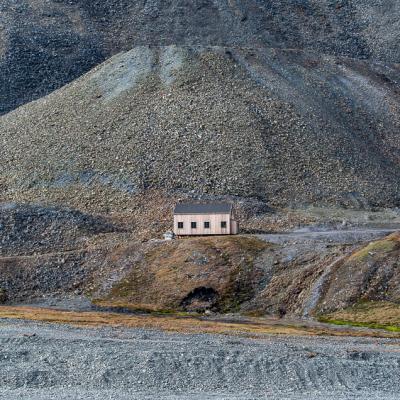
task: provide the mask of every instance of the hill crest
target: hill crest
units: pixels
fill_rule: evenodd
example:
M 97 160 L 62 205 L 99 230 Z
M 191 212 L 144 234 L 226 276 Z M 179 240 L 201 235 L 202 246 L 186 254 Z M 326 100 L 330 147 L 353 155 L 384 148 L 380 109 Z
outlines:
M 113 210 L 120 200 L 128 202 L 131 195 L 150 188 L 255 198 L 280 206 L 308 204 L 331 204 L 356 207 L 393 207 L 399 204 L 399 148 L 397 137 L 400 121 L 400 77 L 398 67 L 344 58 L 320 56 L 314 53 L 298 51 L 231 48 L 211 46 L 153 47 L 142 46 L 114 57 L 71 84 L 40 100 L 18 109 L 0 119 L 0 139 L 3 144 L 4 157 L 0 160 L 4 201 L 50 201 L 61 194 L 67 205 L 71 198 L 80 199 L 83 193 L 95 191 Z

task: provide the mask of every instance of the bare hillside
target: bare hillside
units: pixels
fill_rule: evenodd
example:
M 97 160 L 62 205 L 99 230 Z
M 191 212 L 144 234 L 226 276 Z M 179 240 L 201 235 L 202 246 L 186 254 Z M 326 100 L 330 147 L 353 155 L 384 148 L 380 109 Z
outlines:
M 333 204 L 350 207 L 394 207 L 399 205 L 399 155 L 400 73 L 398 66 L 316 54 L 302 51 L 246 49 L 219 47 L 185 47 L 170 46 L 161 48 L 139 47 L 116 56 L 73 83 L 40 100 L 0 118 L 0 140 L 2 147 L 0 179 L 2 201 L 58 201 L 84 209 L 87 196 L 95 197 L 94 206 L 103 211 L 116 211 L 132 203 L 132 195 L 153 188 L 176 191 L 258 198 L 273 205 Z
M 393 323 L 398 327 L 399 277 L 397 265 L 399 249 L 399 233 L 367 244 L 366 241 L 384 236 L 386 232 L 378 230 L 338 231 L 328 234 L 289 233 L 285 235 L 257 235 L 192 238 L 173 241 L 153 240 L 140 243 L 134 233 L 125 231 L 101 217 L 80 213 L 69 209 L 19 206 L 13 208 L 0 209 L 0 241 L 2 252 L 0 256 L 0 302 L 16 303 L 45 302 L 47 298 L 59 298 L 64 305 L 76 296 L 85 296 L 98 306 L 151 311 L 203 311 L 253 313 L 260 315 L 270 315 L 306 317 L 335 312 L 361 303 L 376 302 L 378 306 L 391 306 L 394 310 Z M 75 307 L 73 301 L 65 307 Z
M 362 59 L 376 59 L 386 62 L 399 62 L 399 24 L 400 6 L 396 0 L 382 0 L 378 2 L 370 0 L 302 0 L 298 1 L 256 0 L 181 0 L 177 1 L 85 0 L 3 0 L 0 5 L 0 107 L 0 114 L 7 112 L 20 105 L 47 94 L 78 77 L 114 54 L 137 46 L 153 45 L 157 46 L 174 45 L 209 45 L 312 50 L 320 54 L 341 55 Z

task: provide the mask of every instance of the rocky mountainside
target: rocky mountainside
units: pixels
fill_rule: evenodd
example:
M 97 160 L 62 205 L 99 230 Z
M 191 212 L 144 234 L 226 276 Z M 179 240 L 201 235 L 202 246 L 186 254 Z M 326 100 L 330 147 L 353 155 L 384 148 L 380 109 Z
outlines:
M 170 243 L 152 239 L 171 227 L 172 204 L 190 198 L 235 200 L 244 231 L 253 233 L 311 222 L 307 214 L 281 218 L 286 207 L 321 206 L 374 211 L 386 207 L 379 215 L 397 215 L 400 199 L 400 77 L 399 4 L 393 0 L 323 0 L 273 1 L 199 0 L 191 1 L 3 0 L 0 9 L 0 301 L 14 302 L 42 296 L 88 295 L 105 304 L 162 309 L 234 311 L 307 317 L 317 312 L 331 313 L 363 301 L 399 303 L 397 262 L 400 238 L 396 235 L 357 250 L 358 242 L 311 242 L 273 245 L 255 237 L 180 240 Z M 267 215 L 273 208 L 280 209 L 275 216 Z
M 361 59 L 376 59 L 386 62 L 399 62 L 399 26 L 400 4 L 395 0 L 283 0 L 189 0 L 168 1 L 162 0 L 3 0 L 0 6 L 0 115 L 22 104 L 43 96 L 78 77 L 93 67 L 116 53 L 138 46 L 195 45 L 210 45 L 265 48 L 302 49 L 325 54 L 346 56 Z
M 3 153 L 0 163 L 1 196 L 3 201 L 55 201 L 61 198 L 65 204 L 84 209 L 87 193 L 94 194 L 99 210 L 118 211 L 132 202 L 132 195 L 150 188 L 257 198 L 274 205 L 331 204 L 354 207 L 394 207 L 400 205 L 399 132 L 400 122 L 400 71 L 398 65 L 317 54 L 309 51 L 192 46 L 172 46 L 152 48 L 144 46 L 116 56 L 66 87 L 0 118 L 0 141 Z
M 137 258 L 112 287 L 102 287 L 92 295 L 101 299 L 100 304 L 150 309 L 194 310 L 211 309 L 222 312 L 237 311 L 258 314 L 286 315 L 304 317 L 332 312 L 350 307 L 363 302 L 374 302 L 378 304 L 400 304 L 400 275 L 397 263 L 400 247 L 400 235 L 396 233 L 382 239 L 368 243 L 348 245 L 315 243 L 312 249 L 310 245 L 304 247 L 294 241 L 283 246 L 266 243 L 254 237 L 198 238 L 168 243 L 159 243 L 144 249 L 144 256 Z M 109 255 L 108 264 L 114 262 L 114 270 L 121 271 L 127 259 L 133 260 L 137 247 L 126 246 Z

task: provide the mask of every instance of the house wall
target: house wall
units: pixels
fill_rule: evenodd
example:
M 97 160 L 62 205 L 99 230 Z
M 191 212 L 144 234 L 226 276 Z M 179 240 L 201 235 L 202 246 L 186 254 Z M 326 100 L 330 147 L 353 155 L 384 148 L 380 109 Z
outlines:
M 234 235 L 238 234 L 239 232 L 239 226 L 238 222 L 233 219 L 231 219 L 231 234 Z
M 231 214 L 213 214 L 209 215 L 203 214 L 184 214 L 182 215 L 174 215 L 174 233 L 179 236 L 190 235 L 227 235 L 231 234 Z M 210 222 L 210 229 L 204 229 L 204 222 L 208 222 L 206 221 Z M 178 222 L 184 222 L 184 229 L 178 229 Z M 191 222 L 197 222 L 197 229 L 191 229 Z M 226 221 L 227 225 L 226 229 L 221 228 L 221 221 Z

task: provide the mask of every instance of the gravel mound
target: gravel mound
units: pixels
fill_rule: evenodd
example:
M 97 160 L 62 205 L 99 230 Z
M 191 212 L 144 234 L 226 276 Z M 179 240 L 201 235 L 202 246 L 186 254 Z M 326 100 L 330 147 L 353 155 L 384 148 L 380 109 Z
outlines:
M 253 46 L 306 49 L 321 53 L 359 58 L 371 58 L 395 62 L 399 61 L 399 25 L 400 5 L 394 0 L 376 1 L 368 0 L 332 1 L 250 0 L 241 1 L 223 0 L 136 1 L 124 0 L 59 0 L 55 1 L 29 0 L 2 0 L 0 7 L 0 114 L 11 110 L 20 105 L 47 94 L 78 77 L 114 54 L 141 45 L 190 45 Z
M 83 213 L 75 210 L 58 207 L 47 207 L 35 205 L 0 204 L 0 256 L 11 255 L 28 255 L 49 252 L 64 251 L 83 247 L 86 238 L 104 233 L 116 232 L 118 228 L 104 218 Z
M 64 393 L 62 399 L 81 398 L 87 394 L 92 398 L 125 399 L 128 393 L 134 398 L 147 399 L 157 393 L 157 398 L 176 399 L 190 398 L 197 399 L 250 399 L 267 398 L 310 399 L 328 398 L 353 399 L 368 394 L 367 398 L 395 399 L 399 389 L 400 358 L 393 345 L 397 341 L 318 338 L 283 338 L 273 337 L 262 341 L 206 335 L 179 335 L 140 330 L 108 329 L 78 329 L 66 327 L 19 322 L 1 321 L 0 340 L 0 396 L 14 398 L 18 394 L 27 399 L 48 399 L 52 393 Z
M 399 72 L 398 67 L 343 58 L 320 56 L 309 52 L 215 47 L 184 47 L 170 46 L 158 48 L 140 47 L 116 56 L 80 79 L 47 97 L 0 118 L 0 137 L 3 153 L 0 163 L 0 183 L 4 201 L 60 201 L 84 210 L 86 198 L 94 193 L 98 200 L 94 206 L 104 205 L 100 211 L 119 211 L 135 194 L 150 188 L 257 198 L 275 205 L 332 204 L 350 207 L 398 206 L 400 202 L 399 143 L 396 136 L 400 126 Z

